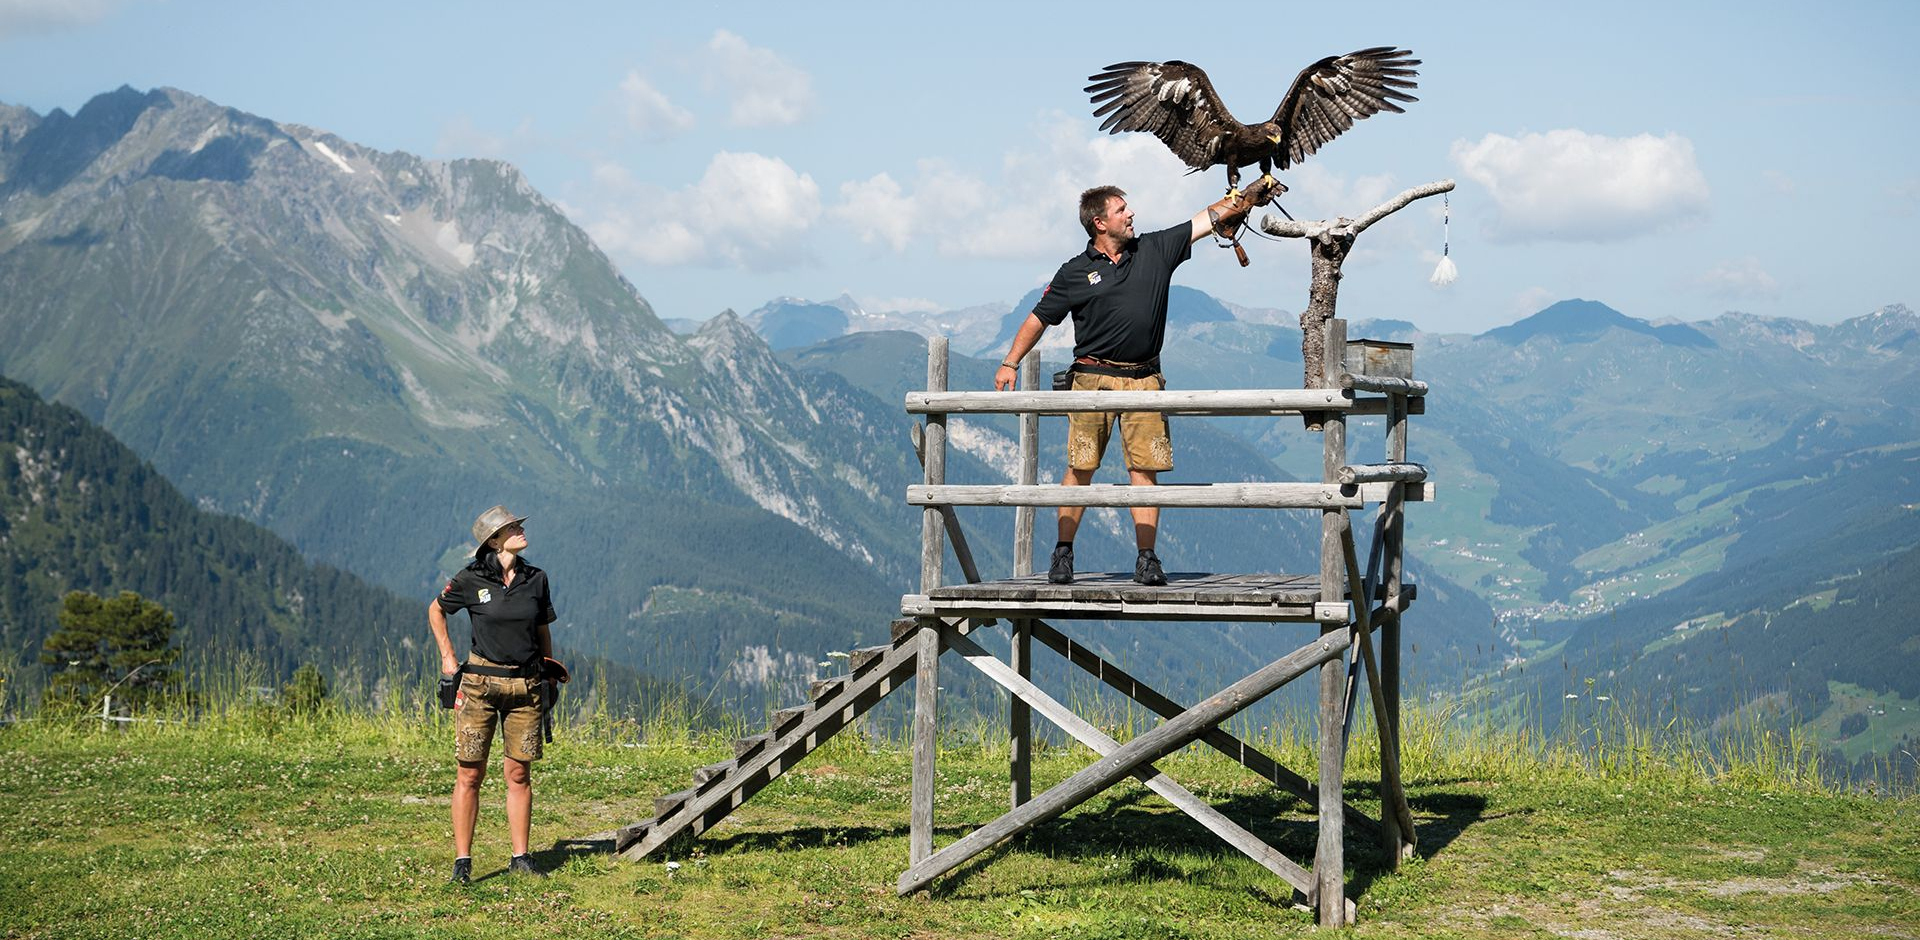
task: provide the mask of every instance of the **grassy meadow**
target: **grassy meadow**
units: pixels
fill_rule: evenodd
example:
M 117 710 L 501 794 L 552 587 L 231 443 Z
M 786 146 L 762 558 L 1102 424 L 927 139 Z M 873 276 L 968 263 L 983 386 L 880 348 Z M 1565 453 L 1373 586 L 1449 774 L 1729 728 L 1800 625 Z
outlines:
M 190 720 L 102 727 L 98 719 L 41 717 L 0 726 L 0 935 L 8 938 L 547 937 L 1230 938 L 1311 933 L 1314 923 L 1281 883 L 1132 781 L 963 866 L 920 896 L 896 898 L 892 886 L 907 858 L 908 750 L 901 742 L 843 733 L 707 835 L 637 864 L 564 842 L 649 816 L 653 796 L 683 787 L 692 768 L 730 757 L 730 732 L 694 733 L 673 713 L 636 723 L 589 716 L 565 725 L 535 772 L 534 844 L 550 879 L 507 877 L 502 785 L 495 770 L 484 790 L 473 886 L 449 886 L 450 722 L 409 691 L 369 706 L 296 717 L 263 704 L 200 709 Z M 1418 858 L 1389 872 L 1366 837 L 1348 838 L 1348 889 L 1359 905 L 1355 937 L 1920 937 L 1920 800 L 1839 792 L 1819 779 L 1809 749 L 1759 733 L 1715 748 L 1626 728 L 1594 729 L 1604 748 L 1459 725 L 1444 711 L 1412 709 L 1405 720 L 1410 801 L 1420 825 Z M 1309 810 L 1207 749 L 1187 748 L 1157 766 L 1298 860 L 1310 861 L 1314 832 Z M 1003 811 L 1006 751 L 987 728 L 960 729 L 941 749 L 937 845 Z M 1256 742 L 1290 767 L 1314 775 L 1312 728 L 1252 729 Z M 1376 811 L 1377 744 L 1362 736 L 1351 749 L 1349 799 Z M 1091 762 L 1081 747 L 1044 747 L 1036 757 L 1036 792 Z M 1135 722 L 1109 715 L 1108 731 L 1125 738 Z

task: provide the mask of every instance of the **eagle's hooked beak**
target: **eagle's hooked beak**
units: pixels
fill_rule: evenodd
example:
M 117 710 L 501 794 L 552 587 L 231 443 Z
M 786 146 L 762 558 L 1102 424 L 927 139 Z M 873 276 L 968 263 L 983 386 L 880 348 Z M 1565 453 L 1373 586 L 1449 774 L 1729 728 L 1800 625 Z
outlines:
M 1277 148 L 1280 144 L 1283 138 L 1279 135 L 1268 135 L 1268 138 Z

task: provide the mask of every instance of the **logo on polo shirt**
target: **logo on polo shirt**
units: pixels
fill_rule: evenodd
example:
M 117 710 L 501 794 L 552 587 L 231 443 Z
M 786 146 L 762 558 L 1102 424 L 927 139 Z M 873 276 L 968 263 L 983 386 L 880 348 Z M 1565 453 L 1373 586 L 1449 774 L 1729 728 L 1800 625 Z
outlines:
M 478 598 L 481 604 L 489 603 L 491 599 L 490 589 L 482 588 L 478 592 Z
M 1098 271 L 1090 271 L 1087 275 L 1087 280 L 1090 285 L 1096 285 L 1101 282 L 1102 278 Z

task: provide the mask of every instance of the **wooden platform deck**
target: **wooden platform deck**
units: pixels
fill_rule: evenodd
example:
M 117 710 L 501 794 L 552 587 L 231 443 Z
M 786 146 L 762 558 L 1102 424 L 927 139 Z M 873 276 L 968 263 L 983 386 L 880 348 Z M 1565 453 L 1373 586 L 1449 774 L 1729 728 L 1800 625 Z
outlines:
M 999 580 L 943 586 L 924 595 L 910 594 L 902 597 L 902 613 L 906 616 L 1005 618 L 1291 622 L 1346 622 L 1350 614 L 1346 603 L 1322 603 L 1318 575 L 1258 573 L 1228 574 L 1197 572 L 1169 572 L 1167 585 L 1150 587 L 1133 582 L 1131 572 L 1081 572 L 1071 584 L 1052 584 L 1043 573 Z

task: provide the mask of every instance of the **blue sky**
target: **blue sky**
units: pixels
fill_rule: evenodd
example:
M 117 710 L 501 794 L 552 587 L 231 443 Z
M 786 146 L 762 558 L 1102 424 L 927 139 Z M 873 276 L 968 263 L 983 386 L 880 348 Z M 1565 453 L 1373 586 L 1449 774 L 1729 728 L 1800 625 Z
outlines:
M 1483 331 L 1568 296 L 1602 300 L 1635 317 L 1699 320 L 1731 310 L 1833 323 L 1894 302 L 1920 306 L 1920 74 L 1908 45 L 1920 24 L 1920 3 L 1300 4 L 1221 5 L 980 3 L 936 8 L 902 4 L 622 4 L 384 3 L 277 4 L 138 0 L 0 0 L 0 100 L 46 113 L 123 85 L 176 87 L 274 120 L 315 126 L 376 149 L 512 161 L 594 237 L 663 316 L 704 318 L 728 306 L 744 313 L 781 294 L 821 300 L 846 292 L 872 309 L 941 309 L 1017 300 L 1085 242 L 1072 215 L 1078 190 L 1108 181 L 1127 189 L 1144 228 L 1179 222 L 1220 193 L 1223 171 L 1191 176 L 1149 135 L 1101 136 L 1082 90 L 1086 76 L 1114 60 L 1182 58 L 1202 66 L 1242 121 L 1266 118 L 1298 70 L 1319 57 L 1383 43 L 1411 48 L 1422 60 L 1418 104 L 1364 122 L 1282 177 L 1293 189 L 1283 204 L 1298 219 L 1357 214 L 1407 186 L 1453 177 L 1451 246 L 1461 279 L 1443 290 L 1427 283 L 1443 240 L 1438 199 L 1418 204 L 1364 234 L 1341 289 L 1343 315 L 1405 318 L 1431 330 Z M 1247 307 L 1301 308 L 1309 269 L 1299 244 L 1259 242 L 1247 270 L 1203 243 L 1176 279 Z

